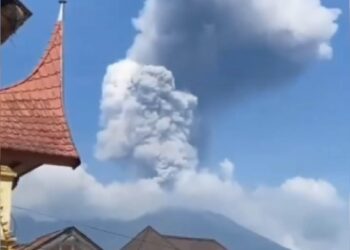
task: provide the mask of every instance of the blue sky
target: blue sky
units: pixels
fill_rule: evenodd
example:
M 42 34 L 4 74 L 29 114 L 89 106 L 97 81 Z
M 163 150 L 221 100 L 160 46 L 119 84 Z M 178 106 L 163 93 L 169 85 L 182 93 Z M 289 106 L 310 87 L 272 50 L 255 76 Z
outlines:
M 153 17 L 142 21 L 149 24 L 143 31 L 146 36 L 140 38 L 141 44 L 133 44 L 136 33 L 131 19 L 138 16 L 144 4 L 141 0 L 126 1 L 118 0 L 87 0 L 83 1 L 68 1 L 65 24 L 65 91 L 67 114 L 76 144 L 87 169 L 79 168 L 75 171 L 54 167 L 45 166 L 23 178 L 16 191 L 14 204 L 77 221 L 93 219 L 131 219 L 172 206 L 197 210 L 206 210 L 224 215 L 244 226 L 291 249 L 327 250 L 331 249 L 348 249 L 348 207 L 349 181 L 350 115 L 348 111 L 350 87 L 349 55 L 350 51 L 347 2 L 342 0 L 326 0 L 321 2 L 326 6 L 340 8 L 343 12 L 337 21 L 339 29 L 331 41 L 334 57 L 330 60 L 315 60 L 288 81 L 282 74 L 283 82 L 262 92 L 254 91 L 243 99 L 236 100 L 237 95 L 224 100 L 224 104 L 199 114 L 205 118 L 202 150 L 200 167 L 212 170 L 181 171 L 173 189 L 167 190 L 154 179 L 132 178 L 134 173 L 125 164 L 99 161 L 94 155 L 100 126 L 102 87 L 112 86 L 120 71 L 114 68 L 110 71 L 111 82 L 103 81 L 107 66 L 127 57 L 144 63 L 153 56 L 168 65 L 192 61 L 186 54 L 197 56 L 193 61 L 197 63 L 187 71 L 192 74 L 200 66 L 207 67 L 200 60 L 208 57 L 193 53 L 192 33 L 198 25 L 209 16 L 214 24 L 219 25 L 218 34 L 224 29 L 224 45 L 236 40 L 236 35 L 252 35 L 263 41 L 262 48 L 273 50 L 261 53 L 272 56 L 269 61 L 259 58 L 255 63 L 258 67 L 246 67 L 247 60 L 253 58 L 251 51 L 261 52 L 261 44 L 253 42 L 253 50 L 243 46 L 248 56 L 239 50 L 238 67 L 244 66 L 243 78 L 252 73 L 264 73 L 260 67 L 270 70 L 275 68 L 263 64 L 281 62 L 283 70 L 289 62 L 274 58 L 276 49 L 289 59 L 293 57 L 295 37 L 288 41 L 277 32 L 272 38 L 273 42 L 267 46 L 256 31 L 264 28 L 267 33 L 274 31 L 274 24 L 291 25 L 292 33 L 308 41 L 295 50 L 298 55 L 313 46 L 327 42 L 332 21 L 323 15 L 322 8 L 316 0 L 285 0 L 285 6 L 278 0 L 267 0 L 263 2 L 240 0 L 207 1 L 179 0 L 154 0 L 159 9 L 153 12 L 149 8 L 146 12 Z M 58 1 L 23 0 L 35 15 L 1 48 L 2 70 L 2 86 L 11 84 L 26 77 L 37 64 L 47 45 L 58 14 Z M 272 23 L 260 23 L 256 30 L 257 17 L 252 18 L 251 33 L 220 25 L 231 20 L 232 13 L 239 16 L 237 20 L 246 20 L 244 15 L 240 16 L 239 4 L 227 12 L 222 7 L 216 17 L 207 6 L 214 3 L 249 3 L 268 3 L 267 12 L 261 11 L 264 18 L 272 16 Z M 114 100 L 109 121 L 113 121 L 120 106 L 129 108 L 117 99 L 125 86 L 139 87 L 143 82 L 119 82 L 117 88 L 112 88 Z M 184 36 L 187 43 L 182 48 L 162 43 L 162 38 L 171 38 L 174 33 L 166 34 L 170 30 Z M 181 70 L 173 66 L 178 88 L 191 88 L 193 83 L 186 85 Z M 212 83 L 209 98 L 213 100 L 223 98 L 222 94 L 215 84 L 220 84 L 219 76 Z M 156 42 L 147 40 L 152 28 L 159 32 L 159 48 Z M 148 77 L 153 72 L 164 74 L 164 70 L 144 67 L 142 72 Z M 285 15 L 292 13 L 289 19 L 281 19 L 274 13 L 276 9 Z M 112 135 L 108 138 L 121 148 L 116 139 L 124 135 Z M 120 124 L 130 124 L 137 129 L 139 124 L 117 119 Z M 187 3 L 193 3 L 199 10 L 187 11 Z M 177 19 L 179 13 L 185 15 L 184 20 L 192 20 L 189 24 Z M 297 14 L 284 8 L 298 6 Z M 145 93 L 129 91 L 134 98 Z M 303 10 L 309 12 L 313 19 L 299 13 Z M 197 93 L 193 93 L 199 96 L 199 105 L 207 100 Z M 204 22 L 205 30 L 210 35 L 211 27 Z M 169 83 L 155 80 L 158 87 Z M 227 158 L 234 163 L 235 169 L 229 161 L 218 164 Z M 130 119 L 147 120 L 147 116 Z M 115 153 L 119 149 L 109 148 L 110 152 Z M 175 93 L 170 93 L 171 99 L 176 99 Z M 155 49 L 151 53 L 143 48 Z M 101 129 L 109 132 L 107 126 Z M 124 61 L 116 65 L 126 65 Z M 234 38 L 226 36 L 232 33 Z
M 348 82 L 350 78 L 349 63 L 350 44 L 348 38 L 348 9 L 345 1 L 325 1 L 325 5 L 339 7 L 344 11 L 339 20 L 340 29 L 332 41 L 334 56 L 332 60 L 314 64 L 298 77 L 288 84 L 226 107 L 221 113 L 209 114 L 210 139 L 202 165 L 215 167 L 223 158 L 229 158 L 234 162 L 237 168 L 236 174 L 238 179 L 247 186 L 252 186 L 278 184 L 290 177 L 299 176 L 326 179 L 336 186 L 343 195 L 347 193 L 349 185 L 349 171 L 350 159 L 347 152 L 350 147 L 350 116 L 348 110 L 348 95 L 350 88 Z M 135 32 L 130 20 L 137 15 L 142 6 L 142 1 L 87 0 L 82 2 L 71 1 L 67 4 L 65 41 L 66 85 L 66 102 L 70 124 L 83 161 L 89 166 L 89 171 L 104 182 L 125 178 L 125 170 L 112 163 L 98 162 L 93 155 L 99 123 L 101 91 L 102 81 L 107 65 L 122 59 L 133 40 Z M 2 81 L 7 85 L 25 77 L 37 63 L 44 50 L 57 17 L 58 5 L 55 1 L 40 1 L 29 0 L 24 1 L 35 14 L 2 49 Z

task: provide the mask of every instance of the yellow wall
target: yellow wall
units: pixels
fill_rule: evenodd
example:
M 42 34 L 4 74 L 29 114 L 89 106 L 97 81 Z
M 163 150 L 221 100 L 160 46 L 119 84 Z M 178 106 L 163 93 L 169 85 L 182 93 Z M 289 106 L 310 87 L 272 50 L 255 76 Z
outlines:
M 0 166 L 0 209 L 1 207 L 0 213 L 1 223 L 8 223 L 5 225 L 1 225 L 0 235 L 0 239 L 4 241 L 4 237 L 3 232 L 5 230 L 10 233 L 10 228 L 12 204 L 12 187 L 13 181 L 16 176 L 16 172 L 15 174 L 9 167 L 5 166 Z

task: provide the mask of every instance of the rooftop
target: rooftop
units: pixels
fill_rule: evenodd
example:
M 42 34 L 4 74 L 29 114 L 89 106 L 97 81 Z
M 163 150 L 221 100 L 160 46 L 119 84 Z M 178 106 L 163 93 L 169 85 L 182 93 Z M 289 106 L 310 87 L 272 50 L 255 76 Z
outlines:
M 152 227 L 148 226 L 133 239 L 121 249 L 123 250 L 162 250 L 166 249 L 173 250 L 226 250 L 226 248 L 213 239 L 196 238 L 165 235 L 160 234 Z
M 51 233 L 40 237 L 28 244 L 17 246 L 15 250 L 37 250 L 49 248 L 55 249 L 59 246 L 63 247 L 62 243 L 67 242 L 65 241 L 71 237 L 74 239 L 74 245 L 78 247 L 78 249 L 97 250 L 102 250 L 102 248 L 100 247 L 75 227 L 68 227 L 68 228 Z M 70 245 L 62 248 L 63 249 L 71 249 Z
M 56 165 L 69 166 L 74 168 L 80 165 L 80 159 L 72 138 L 65 114 L 64 107 L 63 92 L 62 65 L 63 61 L 62 54 L 62 47 L 63 25 L 61 20 L 56 24 L 51 41 L 41 61 L 31 75 L 24 80 L 10 87 L 0 90 L 0 138 L 1 156 L 0 163 L 10 167 L 21 176 L 43 164 L 52 164 Z

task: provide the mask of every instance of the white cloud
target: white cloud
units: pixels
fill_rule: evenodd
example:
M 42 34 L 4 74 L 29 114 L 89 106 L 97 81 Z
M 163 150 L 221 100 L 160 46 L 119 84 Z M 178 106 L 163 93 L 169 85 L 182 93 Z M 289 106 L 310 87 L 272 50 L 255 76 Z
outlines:
M 79 168 L 75 171 L 66 168 L 51 166 L 44 166 L 21 179 L 21 183 L 16 191 L 15 203 L 24 207 L 37 209 L 37 210 L 60 216 L 64 218 L 78 218 L 82 219 L 105 218 L 112 218 L 131 219 L 143 215 L 145 211 L 151 212 L 161 206 L 164 192 L 154 180 L 143 179 L 133 183 L 125 182 L 127 183 L 116 182 L 106 185 L 98 181 L 91 175 L 86 170 L 84 166 Z
M 220 163 L 221 171 L 222 178 L 225 180 L 231 180 L 233 176 L 235 168 L 233 163 L 230 160 L 226 159 Z
M 314 200 L 318 202 L 325 204 L 323 205 L 332 204 L 330 205 L 336 204 L 339 202 L 338 198 L 337 191 L 334 186 L 323 180 L 305 179 L 301 177 L 297 177 L 289 180 L 283 184 L 282 189 L 286 192 L 297 195 L 303 198 L 310 200 Z
M 80 168 L 74 171 L 59 167 L 44 166 L 22 178 L 15 195 L 15 204 L 52 214 L 63 218 L 86 219 L 131 219 L 168 207 L 178 207 L 196 210 L 207 210 L 224 215 L 249 228 L 283 245 L 295 250 L 342 250 L 348 248 L 348 224 L 346 203 L 331 184 L 323 180 L 316 180 L 299 177 L 287 180 L 279 186 L 273 187 L 261 187 L 254 190 L 249 190 L 243 186 L 234 178 L 222 178 L 222 174 L 216 174 L 206 170 L 196 171 L 192 170 L 180 172 L 172 190 L 162 188 L 155 179 L 143 179 L 133 182 L 115 182 L 108 184 L 103 184 L 90 175 L 85 168 Z M 233 164 L 226 160 L 221 166 L 220 173 L 231 172 Z

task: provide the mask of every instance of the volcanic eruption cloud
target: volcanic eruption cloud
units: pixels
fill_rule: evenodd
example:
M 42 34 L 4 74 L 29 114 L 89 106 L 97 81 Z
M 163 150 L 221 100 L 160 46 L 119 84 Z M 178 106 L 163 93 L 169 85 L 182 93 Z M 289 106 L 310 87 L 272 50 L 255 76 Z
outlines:
M 171 72 L 160 66 L 144 66 L 129 60 L 125 60 L 109 67 L 104 81 L 102 106 L 103 116 L 102 121 L 105 127 L 98 135 L 98 141 L 97 154 L 99 158 L 116 160 L 125 159 L 130 163 L 145 167 L 156 174 L 161 182 L 169 179 L 179 170 L 193 168 L 197 165 L 197 153 L 195 148 L 191 143 L 191 131 L 194 117 L 194 112 L 197 106 L 197 98 L 188 93 L 175 90 L 174 79 Z
M 186 169 L 195 169 L 198 164 L 197 149 L 193 136 L 196 110 L 199 102 L 200 111 L 205 115 L 206 107 L 220 107 L 221 102 L 236 101 L 253 93 L 281 85 L 296 77 L 314 61 L 331 59 L 333 52 L 330 43 L 338 28 L 337 20 L 341 10 L 324 7 L 319 0 L 145 0 L 143 8 L 133 23 L 137 33 L 125 59 L 109 66 L 103 84 L 103 94 L 101 103 L 102 117 L 102 128 L 98 134 L 96 152 L 98 158 L 104 160 L 113 160 L 135 165 L 153 172 L 158 179 L 165 180 L 174 177 L 180 171 Z

